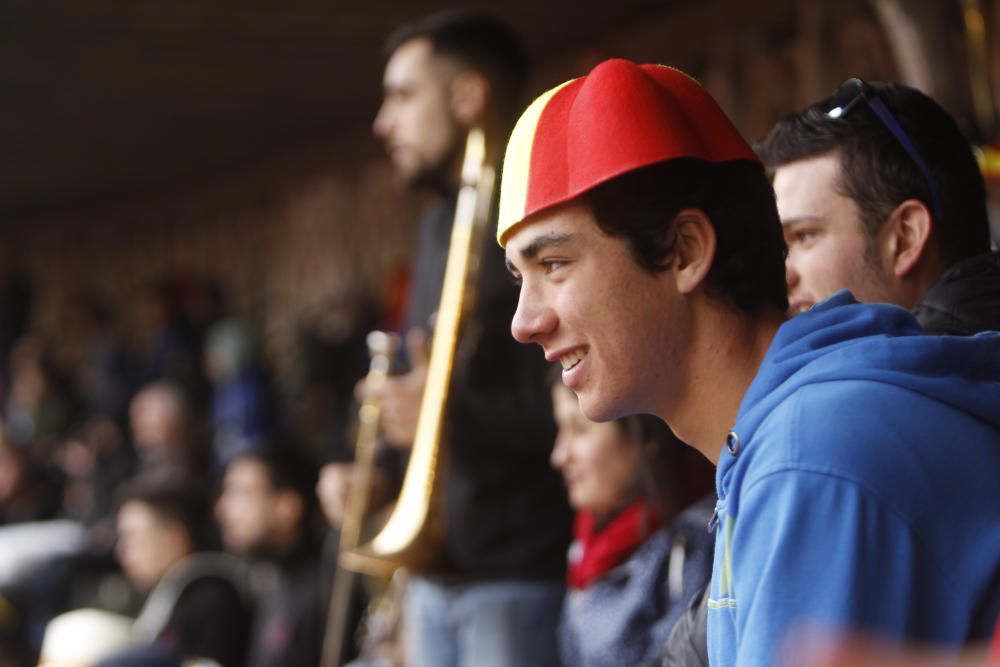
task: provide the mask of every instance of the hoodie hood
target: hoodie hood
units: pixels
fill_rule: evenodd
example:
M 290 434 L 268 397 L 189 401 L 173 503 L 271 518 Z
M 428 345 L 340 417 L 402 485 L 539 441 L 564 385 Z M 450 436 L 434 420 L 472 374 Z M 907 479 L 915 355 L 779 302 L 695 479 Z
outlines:
M 781 326 L 742 402 L 733 431 L 739 442 L 740 456 L 729 456 L 724 453 L 718 464 L 719 498 L 726 496 L 728 474 L 744 457 L 742 453 L 753 446 L 754 435 L 760 425 L 779 403 L 804 385 L 841 380 L 864 380 L 894 385 L 936 400 L 1000 429 L 1000 334 L 982 334 L 963 338 L 926 336 L 913 316 L 903 308 L 882 304 L 859 304 L 847 290 L 842 290 Z

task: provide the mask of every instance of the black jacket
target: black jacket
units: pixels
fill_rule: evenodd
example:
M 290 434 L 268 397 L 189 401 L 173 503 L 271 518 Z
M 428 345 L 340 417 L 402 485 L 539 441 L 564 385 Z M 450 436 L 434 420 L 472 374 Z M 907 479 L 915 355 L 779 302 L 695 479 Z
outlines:
M 982 331 L 1000 330 L 1000 253 L 994 252 L 973 257 L 957 263 L 944 272 L 912 312 L 927 333 L 939 335 L 971 335 Z
M 458 345 L 446 425 L 450 460 L 445 479 L 446 556 L 453 574 L 474 579 L 532 578 L 560 579 L 564 576 L 565 554 L 571 535 L 571 516 L 561 479 L 548 462 L 555 435 L 544 357 L 538 347 L 522 345 L 511 338 L 510 325 L 519 292 L 505 269 L 503 253 L 487 231 L 483 239 L 482 265 L 472 316 L 465 321 Z M 421 225 L 407 327 L 430 328 L 440 297 L 453 222 L 453 198 L 443 198 L 425 213 Z

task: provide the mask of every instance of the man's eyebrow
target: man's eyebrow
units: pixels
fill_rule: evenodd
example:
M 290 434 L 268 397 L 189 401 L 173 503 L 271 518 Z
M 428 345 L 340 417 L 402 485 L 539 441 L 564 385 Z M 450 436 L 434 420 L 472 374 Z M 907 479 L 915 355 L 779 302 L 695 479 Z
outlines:
M 532 261 L 543 250 L 549 249 L 565 245 L 571 242 L 576 236 L 572 233 L 561 233 L 551 232 L 538 237 L 521 249 L 519 253 L 522 259 L 526 261 Z
M 801 223 L 811 222 L 813 223 L 825 221 L 824 216 L 804 214 L 802 215 L 792 216 L 780 219 L 781 226 L 784 228 L 791 227 Z
M 576 236 L 572 233 L 553 233 L 555 232 L 541 235 L 526 246 L 520 250 L 519 254 L 525 262 L 533 260 L 542 250 L 567 244 L 573 241 Z M 508 257 L 505 261 L 507 271 L 517 279 L 520 273 Z

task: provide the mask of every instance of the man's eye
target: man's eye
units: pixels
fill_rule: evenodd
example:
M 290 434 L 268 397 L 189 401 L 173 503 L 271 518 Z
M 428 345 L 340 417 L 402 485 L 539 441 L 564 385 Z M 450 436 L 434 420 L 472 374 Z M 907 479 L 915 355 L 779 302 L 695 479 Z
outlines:
M 545 273 L 548 274 L 553 272 L 563 267 L 566 263 L 562 260 L 552 259 L 541 260 L 541 264 Z
M 807 245 L 815 240 L 817 236 L 816 230 L 804 229 L 802 230 L 796 230 L 790 234 L 787 243 L 792 244 Z

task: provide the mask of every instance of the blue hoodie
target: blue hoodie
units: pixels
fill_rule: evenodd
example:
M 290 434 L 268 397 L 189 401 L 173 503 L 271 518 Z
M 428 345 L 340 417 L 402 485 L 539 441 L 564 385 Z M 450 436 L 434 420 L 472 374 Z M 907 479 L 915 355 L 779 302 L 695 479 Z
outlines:
M 968 639 L 988 636 L 1000 610 L 1000 335 L 993 333 L 964 338 L 924 336 L 907 311 L 887 305 L 860 305 L 845 290 L 781 326 L 743 400 L 727 447 L 723 447 L 717 470 L 717 543 L 709 603 L 708 642 L 712 667 L 779 665 L 781 644 L 799 627 L 858 628 L 880 634 L 954 645 Z

